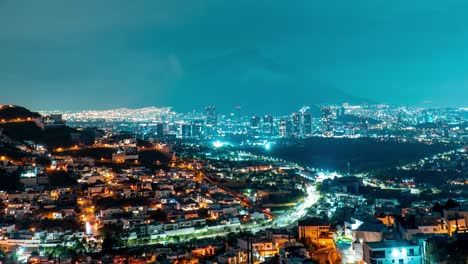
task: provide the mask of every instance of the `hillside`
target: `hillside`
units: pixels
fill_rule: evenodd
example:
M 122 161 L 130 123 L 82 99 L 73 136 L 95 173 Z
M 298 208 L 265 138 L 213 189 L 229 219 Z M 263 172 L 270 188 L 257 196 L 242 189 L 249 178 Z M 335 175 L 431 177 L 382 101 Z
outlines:
M 32 119 L 41 118 L 40 114 L 31 111 L 23 107 L 17 106 L 9 106 L 2 105 L 0 108 L 0 127 L 5 135 L 17 142 L 32 141 L 39 144 L 42 144 L 49 148 L 64 147 L 71 146 L 76 143 L 72 140 L 72 134 L 81 132 L 67 126 L 43 127 L 37 121 Z
M 11 105 L 0 105 L 0 120 L 4 120 L 6 121 L 18 119 L 36 118 L 40 117 L 40 113 L 33 112 L 23 107 Z

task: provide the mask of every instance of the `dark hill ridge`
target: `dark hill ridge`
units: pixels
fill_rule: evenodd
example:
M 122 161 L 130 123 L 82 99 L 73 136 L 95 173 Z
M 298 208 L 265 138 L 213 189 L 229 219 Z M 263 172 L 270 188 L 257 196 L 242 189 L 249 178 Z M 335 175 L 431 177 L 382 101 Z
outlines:
M 20 150 L 13 145 L 9 144 L 3 144 L 3 146 L 0 146 L 0 156 L 5 156 L 10 158 L 14 160 L 20 160 L 25 157 L 31 157 L 32 155 L 26 152 Z
M 12 139 L 18 141 L 22 141 L 29 140 L 37 142 L 41 137 L 43 131 L 35 122 L 31 121 L 27 121 L 25 122 L 18 122 L 0 123 L 0 128 L 3 128 L 3 133 Z
M 18 142 L 31 141 L 44 145 L 50 149 L 58 147 L 68 147 L 77 143 L 72 140 L 72 133 L 82 133 L 77 130 L 68 126 L 46 127 L 41 127 L 37 121 L 33 120 L 28 120 L 28 118 L 34 119 L 42 117 L 37 112 L 33 112 L 23 107 L 10 105 L 1 105 L 0 110 L 0 127 L 3 131 L 4 134 L 13 140 Z
M 6 121 L 21 118 L 19 119 L 34 118 L 39 118 L 41 115 L 39 113 L 33 112 L 23 107 L 12 105 L 0 105 L 0 120 L 6 120 Z
M 90 146 L 94 141 L 95 135 L 101 132 L 95 131 L 91 128 L 80 130 L 63 125 L 57 126 L 43 126 L 36 120 L 28 122 L 27 118 L 41 118 L 39 114 L 32 112 L 25 108 L 14 106 L 2 106 L 4 116 L 13 121 L 0 122 L 0 131 L 10 139 L 13 140 L 13 144 L 5 145 L 0 150 L 0 154 L 17 159 L 31 155 L 16 148 L 15 145 L 22 144 L 29 141 L 45 145 L 51 151 L 58 155 L 69 155 L 75 157 L 92 157 L 98 160 L 102 158 L 108 160 L 112 160 L 112 153 L 116 150 L 112 148 L 79 148 L 76 150 L 69 150 L 61 152 L 53 152 L 58 148 L 68 148 L 77 144 L 86 145 L 86 141 Z M 140 152 L 140 163 L 152 166 L 158 163 L 167 164 L 171 158 L 167 154 L 157 150 L 146 150 Z M 137 140 L 137 146 L 153 147 L 152 143 L 143 140 Z M 121 133 L 113 139 L 119 141 L 132 135 L 128 133 Z M 73 140 L 73 138 L 78 138 L 79 142 Z M 22 118 L 22 122 L 17 120 Z
M 0 123 L 0 128 L 3 128 L 3 133 L 13 140 L 21 142 L 24 141 L 32 141 L 39 144 L 42 144 L 49 148 L 64 147 L 68 147 L 76 144 L 71 137 L 72 133 L 82 133 L 75 129 L 66 126 L 45 128 L 43 129 L 36 124 L 38 123 L 31 121 L 23 122 Z

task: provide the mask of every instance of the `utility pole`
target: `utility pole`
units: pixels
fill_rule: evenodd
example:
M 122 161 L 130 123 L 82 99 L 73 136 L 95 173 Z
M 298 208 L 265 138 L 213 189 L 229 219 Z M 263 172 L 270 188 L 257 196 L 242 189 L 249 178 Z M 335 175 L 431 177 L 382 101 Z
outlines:
M 246 238 L 247 244 L 247 264 L 251 264 L 251 263 L 250 260 L 251 262 L 250 247 L 250 237 L 248 237 Z
M 251 237 L 247 237 L 246 239 L 247 243 L 247 264 L 251 264 L 255 263 L 254 259 L 253 250 L 253 242 Z

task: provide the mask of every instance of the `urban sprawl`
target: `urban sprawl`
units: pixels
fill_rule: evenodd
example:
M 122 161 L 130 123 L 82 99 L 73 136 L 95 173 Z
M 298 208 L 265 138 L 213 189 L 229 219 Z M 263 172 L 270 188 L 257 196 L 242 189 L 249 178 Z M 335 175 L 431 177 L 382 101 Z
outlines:
M 402 263 L 465 263 L 468 256 L 468 109 L 401 107 L 385 105 L 345 105 L 306 106 L 289 115 L 245 115 L 239 106 L 222 115 L 214 105 L 188 113 L 178 113 L 169 108 L 120 109 L 103 111 L 45 111 L 37 113 L 14 105 L 0 105 L 0 260 L 7 263 L 215 263 L 223 264 L 278 263 L 366 263 L 371 264 Z M 319 159 L 337 153 L 344 159 L 334 163 Z M 345 149 L 353 144 L 364 147 L 349 155 Z M 392 153 L 391 148 L 402 147 L 401 152 Z

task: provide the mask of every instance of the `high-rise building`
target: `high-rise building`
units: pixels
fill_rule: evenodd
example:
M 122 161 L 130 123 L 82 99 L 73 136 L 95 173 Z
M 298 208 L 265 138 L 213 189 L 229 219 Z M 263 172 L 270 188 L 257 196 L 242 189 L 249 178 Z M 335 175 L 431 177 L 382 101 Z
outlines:
M 206 123 L 210 125 L 215 126 L 217 125 L 217 116 L 216 107 L 214 106 L 208 106 L 205 108 L 206 116 Z
M 250 122 L 249 133 L 252 135 L 258 135 L 260 128 L 261 124 L 261 120 L 260 116 L 253 116 L 252 118 L 251 116 Z
M 156 134 L 158 138 L 162 138 L 164 135 L 164 123 L 160 122 L 158 124 L 157 122 L 156 129 Z
M 292 134 L 296 136 L 302 135 L 301 134 L 301 117 L 300 113 L 294 113 L 291 115 L 292 129 Z
M 311 113 L 304 112 L 302 115 L 302 136 L 308 136 L 312 135 L 312 118 Z
M 192 138 L 192 129 L 190 124 L 185 123 L 181 123 L 179 128 L 180 130 L 179 137 L 182 138 L 186 139 L 187 138 Z
M 232 119 L 230 125 L 229 123 L 229 128 L 232 134 L 233 133 L 238 133 L 242 131 L 244 127 L 243 128 L 242 122 L 241 107 L 239 106 L 235 106 L 234 112 L 232 114 Z
M 329 137 L 329 136 L 333 136 L 333 131 L 332 122 L 334 118 L 334 113 L 332 108 L 328 107 L 325 107 L 321 109 L 322 115 L 322 123 L 323 135 Z
M 193 120 L 189 122 L 185 122 L 177 124 L 177 137 L 186 139 L 189 138 L 202 138 L 203 134 L 203 120 L 197 119 L 198 120 Z
M 346 111 L 344 107 L 341 107 L 336 109 L 336 114 L 337 118 L 339 118 L 345 115 L 345 111 Z
M 215 106 L 207 106 L 206 108 L 205 106 L 205 111 L 206 117 L 205 115 L 206 121 L 206 135 L 210 137 L 210 136 L 214 136 L 216 133 L 217 128 L 218 118 Z
M 273 129 L 274 123 L 273 117 L 270 115 L 265 115 L 263 118 L 262 129 L 262 133 L 265 135 L 270 135 L 270 137 L 273 133 Z
M 250 121 L 250 128 L 254 130 L 258 130 L 260 127 L 261 122 L 261 118 L 258 116 L 253 116 Z
M 197 119 L 199 120 L 194 120 L 191 122 L 192 136 L 192 137 L 197 138 L 201 138 L 203 135 L 203 120 Z
M 293 136 L 298 137 L 306 137 L 311 135 L 312 133 L 312 119 L 311 114 L 306 111 L 311 108 L 307 106 L 303 106 L 299 111 L 300 112 L 296 112 L 291 115 L 291 132 Z
M 279 121 L 278 129 L 279 135 L 282 138 L 286 138 L 291 136 L 291 129 L 292 125 L 291 124 L 291 120 L 285 119 L 283 119 Z

